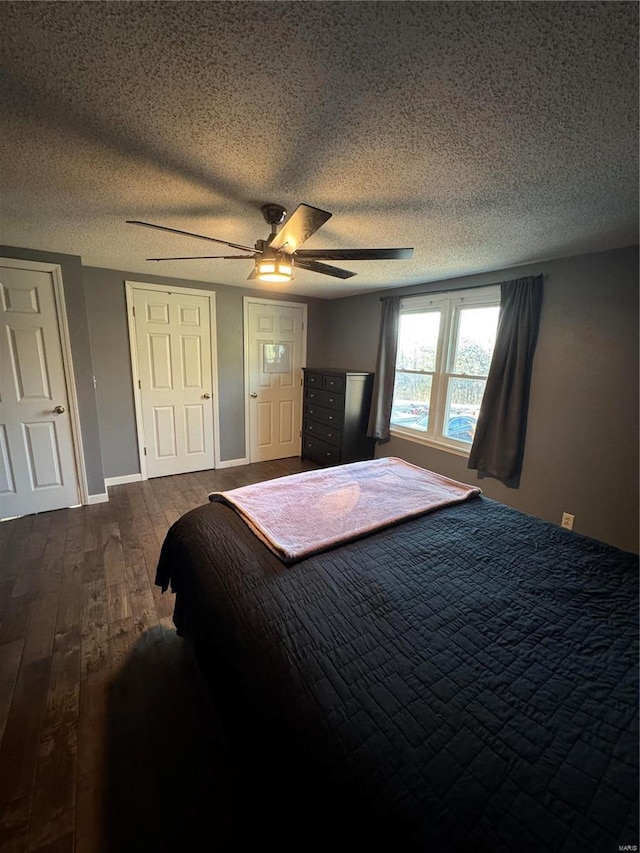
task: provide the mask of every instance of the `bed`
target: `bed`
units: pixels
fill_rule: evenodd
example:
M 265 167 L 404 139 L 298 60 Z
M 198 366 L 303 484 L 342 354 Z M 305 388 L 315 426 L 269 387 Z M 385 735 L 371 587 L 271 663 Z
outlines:
M 276 844 L 280 850 L 362 850 L 499 853 L 555 851 L 589 853 L 637 849 L 638 839 L 638 558 L 473 494 L 466 500 L 400 522 L 287 563 L 261 541 L 229 502 L 213 502 L 185 514 L 167 533 L 158 567 L 157 583 L 176 592 L 174 620 L 178 633 L 192 640 L 227 724 L 240 767 L 237 780 L 236 847 L 240 850 Z

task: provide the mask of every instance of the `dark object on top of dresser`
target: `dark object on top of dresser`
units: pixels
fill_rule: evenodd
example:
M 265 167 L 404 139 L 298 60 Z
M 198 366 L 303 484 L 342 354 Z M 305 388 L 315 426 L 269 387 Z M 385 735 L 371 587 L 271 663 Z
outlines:
M 375 440 L 366 436 L 370 407 L 374 373 L 336 369 L 304 368 L 304 384 L 302 457 L 323 465 L 333 465 L 374 458 Z

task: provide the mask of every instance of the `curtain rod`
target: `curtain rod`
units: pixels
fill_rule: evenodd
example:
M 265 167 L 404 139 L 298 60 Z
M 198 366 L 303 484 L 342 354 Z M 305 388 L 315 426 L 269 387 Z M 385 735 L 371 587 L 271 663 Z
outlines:
M 468 290 L 499 286 L 506 282 L 502 281 L 503 282 L 495 282 L 488 284 L 484 284 L 468 285 L 457 287 L 442 288 L 437 290 L 423 291 L 418 291 L 409 293 L 397 294 L 390 294 L 386 297 L 380 297 L 379 301 L 382 301 L 392 295 L 397 295 L 401 298 L 406 298 L 416 296 L 433 295 L 453 292 L 457 290 Z M 535 278 L 538 276 L 526 276 L 522 278 Z
M 426 291 L 417 291 L 409 293 L 397 294 L 389 294 L 385 297 L 380 297 L 380 302 L 392 295 L 397 295 L 401 298 L 426 295 L 433 295 L 450 292 L 457 290 L 466 290 L 497 286 L 501 283 L 492 283 L 494 284 L 482 285 L 476 285 L 441 289 Z

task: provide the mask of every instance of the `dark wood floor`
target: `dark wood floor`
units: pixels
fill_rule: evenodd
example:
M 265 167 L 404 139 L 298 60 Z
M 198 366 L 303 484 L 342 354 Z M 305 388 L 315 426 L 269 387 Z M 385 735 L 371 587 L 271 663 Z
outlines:
M 230 834 L 229 791 L 233 774 L 220 725 L 188 645 L 176 636 L 172 622 L 173 596 L 153 585 L 160 545 L 170 524 L 187 511 L 206 502 L 210 491 L 228 489 L 313 467 L 297 458 L 164 478 L 110 488 L 108 503 L 23 517 L 0 524 L 0 850 L 57 853 L 107 851 L 212 851 L 224 849 Z

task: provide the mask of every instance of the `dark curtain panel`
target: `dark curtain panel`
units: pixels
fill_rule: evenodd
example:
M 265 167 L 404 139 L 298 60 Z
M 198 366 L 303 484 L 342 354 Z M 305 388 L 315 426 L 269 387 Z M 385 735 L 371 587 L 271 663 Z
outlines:
M 530 380 L 541 311 L 543 287 L 543 275 L 502 283 L 500 316 L 495 347 L 467 468 L 477 469 L 479 473 L 493 477 L 511 486 L 517 485 L 523 460 L 528 408 Z
M 379 342 L 367 435 L 383 442 L 388 441 L 390 437 L 389 428 L 394 386 L 400 306 L 400 297 L 396 296 L 382 298 L 382 303 Z

